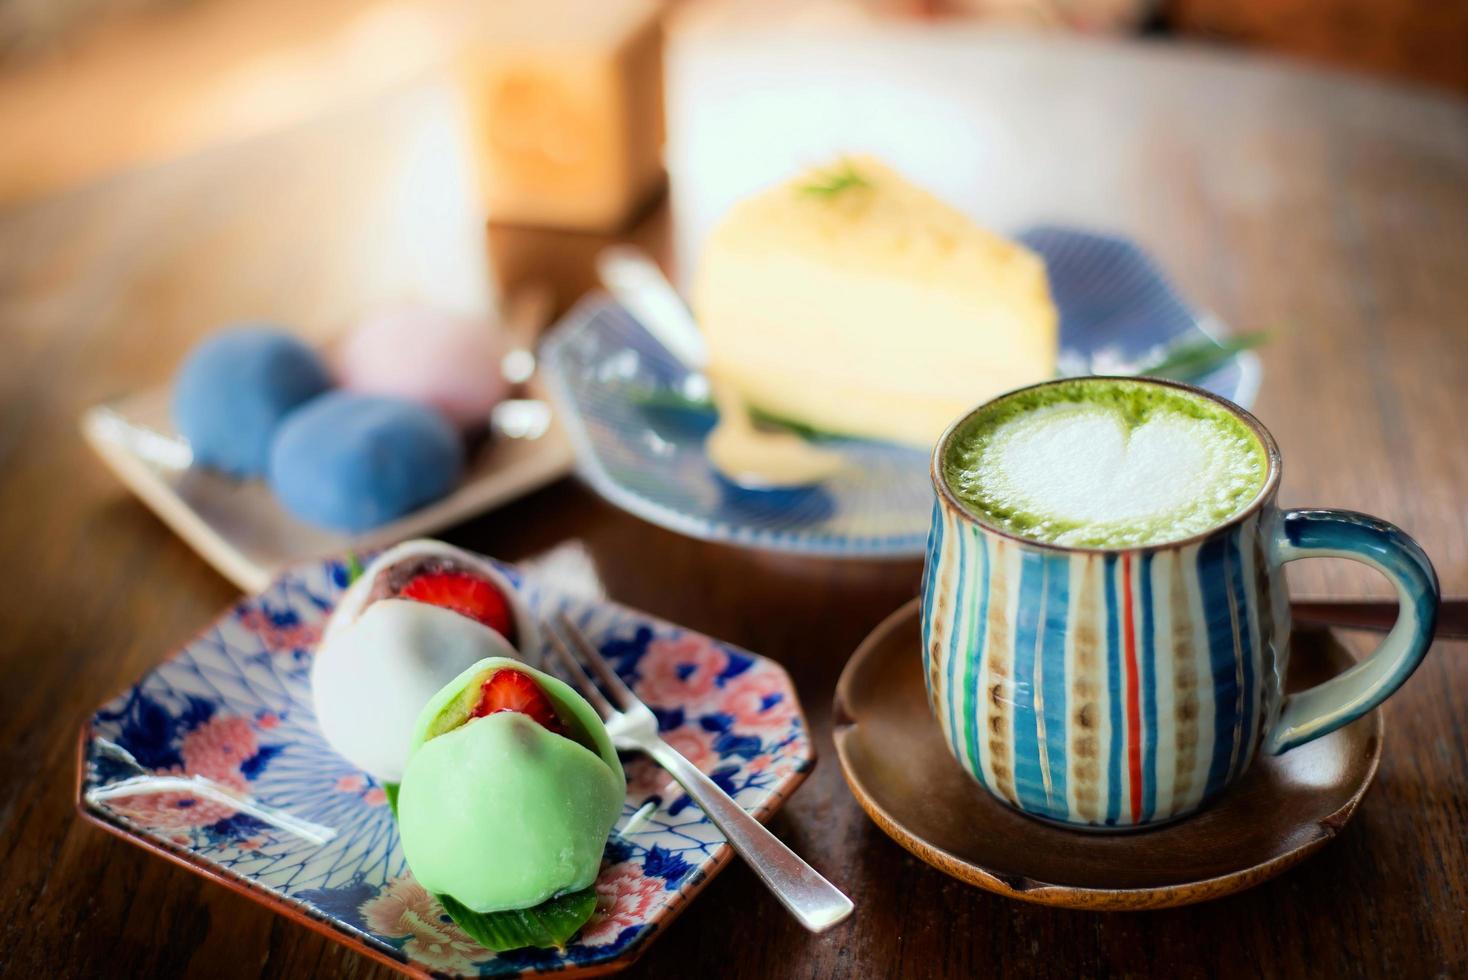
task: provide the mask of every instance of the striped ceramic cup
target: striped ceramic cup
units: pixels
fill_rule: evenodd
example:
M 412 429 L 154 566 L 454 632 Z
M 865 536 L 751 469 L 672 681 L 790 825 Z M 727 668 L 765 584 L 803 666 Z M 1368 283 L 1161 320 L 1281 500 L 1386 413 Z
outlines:
M 1280 753 L 1330 732 L 1376 707 L 1405 681 L 1428 650 L 1437 614 L 1438 588 L 1434 571 L 1419 545 L 1391 524 L 1360 514 L 1334 510 L 1282 510 L 1275 504 L 1281 469 L 1277 443 L 1251 414 L 1217 398 L 1257 432 L 1267 451 L 1269 470 L 1261 493 L 1242 513 L 1195 537 L 1167 544 L 1121 550 L 1065 547 L 1028 541 L 986 523 L 960 501 L 942 477 L 949 442 L 964 420 L 949 428 L 935 449 L 931 473 L 937 493 L 926 558 L 922 604 L 923 661 L 930 704 L 953 756 L 984 788 L 1025 813 L 1083 829 L 1131 828 L 1164 822 L 1198 810 L 1245 772 L 1258 751 Z M 1391 580 L 1400 598 L 1399 620 L 1378 649 L 1347 672 L 1308 690 L 1286 696 L 1282 687 L 1289 655 L 1290 618 L 1282 564 L 1312 555 L 1347 557 L 1375 567 Z

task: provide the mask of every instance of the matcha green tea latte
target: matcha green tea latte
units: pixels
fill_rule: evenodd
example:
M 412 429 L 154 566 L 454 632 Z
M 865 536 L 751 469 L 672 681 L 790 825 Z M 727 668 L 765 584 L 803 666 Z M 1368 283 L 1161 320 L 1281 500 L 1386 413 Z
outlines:
M 1241 778 L 1261 753 L 1277 754 L 1320 737 L 1374 709 L 1410 675 L 1431 643 L 1439 599 L 1435 575 L 1421 548 L 1399 529 L 1367 515 L 1325 509 L 1285 510 L 1278 507 L 1279 454 L 1268 432 L 1244 410 L 1193 387 L 1155 379 L 1090 377 L 1048 382 L 1001 396 L 956 421 L 935 448 L 931 475 L 936 493 L 920 602 L 922 672 L 934 723 L 956 763 L 984 789 L 1019 812 L 1078 829 L 1108 830 L 1154 826 L 1196 812 Z M 1400 598 L 1397 625 L 1366 663 L 1305 691 L 1285 693 L 1290 641 L 1283 565 L 1317 555 L 1357 560 L 1387 575 Z
M 956 496 L 984 522 L 1023 538 L 1070 547 L 1128 548 L 1176 541 L 1205 531 L 1240 513 L 1260 492 L 1270 471 L 1267 450 L 1250 425 L 1223 404 L 1187 389 L 1122 379 L 1081 378 L 1022 390 L 996 400 L 963 421 L 950 437 L 942 461 L 943 478 Z

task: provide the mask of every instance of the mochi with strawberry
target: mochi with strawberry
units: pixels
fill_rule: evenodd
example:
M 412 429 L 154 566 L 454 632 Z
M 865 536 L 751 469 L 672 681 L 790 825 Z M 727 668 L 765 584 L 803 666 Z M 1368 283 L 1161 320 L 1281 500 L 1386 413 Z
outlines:
M 625 776 L 604 725 L 589 704 L 565 683 L 514 660 L 494 657 L 475 664 L 441 689 L 420 713 L 397 799 L 398 826 L 405 855 L 415 878 L 453 912 L 483 914 L 531 909 L 558 898 L 586 891 L 591 908 L 596 900 L 587 890 L 596 879 L 606 841 L 625 798 Z
M 490 563 L 460 549 L 434 541 L 413 541 L 390 549 L 373 562 L 350 587 L 331 616 L 315 656 L 312 671 L 312 696 L 321 731 L 340 755 L 381 782 L 394 783 L 402 778 L 416 719 L 429 698 L 468 667 L 488 657 L 518 657 L 539 645 L 535 625 L 509 580 Z
M 520 655 L 535 660 L 539 655 L 539 634 L 535 622 L 509 579 L 490 562 L 470 552 L 439 541 L 420 539 L 401 543 L 380 554 L 347 589 L 325 628 L 324 639 L 349 626 L 375 602 L 388 598 L 400 598 L 445 608 L 499 632 Z
M 324 639 L 314 658 L 311 677 L 313 702 L 320 730 L 335 750 L 346 760 L 383 783 L 395 783 L 402 777 L 417 716 L 426 702 L 446 683 L 469 666 L 487 657 L 515 657 L 515 651 L 499 633 L 447 609 L 403 599 L 391 598 L 375 602 L 352 624 Z

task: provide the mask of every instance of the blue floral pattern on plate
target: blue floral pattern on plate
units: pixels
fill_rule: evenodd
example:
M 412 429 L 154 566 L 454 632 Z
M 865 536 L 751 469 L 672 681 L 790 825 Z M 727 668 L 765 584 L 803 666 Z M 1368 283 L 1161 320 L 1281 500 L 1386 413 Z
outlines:
M 631 960 L 732 855 L 720 832 L 661 769 L 642 756 L 627 759 L 628 795 L 598 878 L 598 912 L 566 949 L 491 954 L 462 933 L 408 871 L 382 787 L 332 752 L 315 725 L 309 690 L 309 667 L 319 630 L 348 582 L 344 564 L 331 562 L 292 569 L 259 596 L 245 600 L 129 690 L 98 709 L 84 734 L 80 793 L 83 812 L 111 829 L 321 926 L 338 939 L 415 975 L 502 976 L 541 971 L 600 972 Z M 502 565 L 540 618 L 564 609 L 584 629 L 619 672 L 657 712 L 664 737 L 760 819 L 768 817 L 798 785 L 813 764 L 813 753 L 795 691 L 782 667 L 761 657 L 611 603 L 577 600 Z
M 694 537 L 780 551 L 840 557 L 917 557 L 923 553 L 932 500 L 926 451 L 863 440 L 823 438 L 820 443 L 840 453 L 848 463 L 838 475 L 818 486 L 778 492 L 742 490 L 720 477 L 703 454 L 703 439 L 715 421 L 712 413 L 677 406 L 698 384 L 620 305 L 600 295 L 583 301 L 549 334 L 542 347 L 542 364 L 576 450 L 581 475 L 602 497 L 648 521 Z M 1042 226 L 1019 237 L 1045 258 L 1061 320 L 1062 363 L 1104 371 L 1106 364 L 1135 361 L 1180 338 L 1210 335 L 1140 248 L 1123 239 L 1063 228 Z M 1258 389 L 1258 362 L 1245 352 L 1196 382 L 1247 407 Z

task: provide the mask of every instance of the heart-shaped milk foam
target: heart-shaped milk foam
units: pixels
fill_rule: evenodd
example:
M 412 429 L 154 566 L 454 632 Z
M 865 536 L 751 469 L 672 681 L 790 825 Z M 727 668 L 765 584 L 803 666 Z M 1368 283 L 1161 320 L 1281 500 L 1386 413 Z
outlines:
M 1258 464 L 1249 440 L 1231 426 L 1177 412 L 1155 411 L 1136 423 L 1119 409 L 1097 404 L 1061 403 L 1034 410 L 1000 425 L 984 449 L 978 466 L 986 497 L 1013 513 L 1031 514 L 1054 527 L 1053 539 L 1061 543 L 1097 543 L 1097 532 L 1115 531 L 1118 545 L 1194 533 L 1235 512 L 1251 495 L 1258 481 Z

